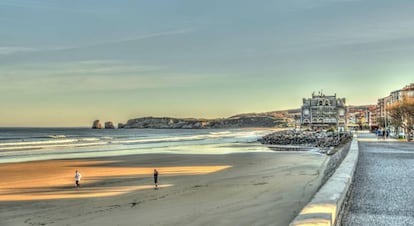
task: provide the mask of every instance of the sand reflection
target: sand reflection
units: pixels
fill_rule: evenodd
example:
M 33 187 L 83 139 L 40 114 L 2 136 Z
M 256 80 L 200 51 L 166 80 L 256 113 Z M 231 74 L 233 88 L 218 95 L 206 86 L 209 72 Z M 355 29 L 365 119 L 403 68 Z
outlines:
M 0 180 L 0 201 L 18 201 L 39 200 L 64 199 L 105 197 L 110 196 L 121 195 L 133 191 L 148 189 L 153 189 L 152 174 L 154 168 L 157 168 L 160 173 L 161 181 L 160 188 L 164 188 L 172 186 L 174 184 L 163 184 L 162 180 L 170 176 L 181 175 L 199 175 L 217 172 L 232 167 L 228 165 L 198 166 L 138 167 L 131 167 L 120 162 L 110 161 L 67 160 L 52 160 L 50 161 L 44 161 L 21 163 L 0 164 L 0 172 L 2 172 L 2 180 Z M 74 173 L 76 169 L 80 171 L 82 175 L 81 186 L 80 190 L 74 187 Z M 126 178 L 133 180 L 124 185 L 118 182 Z

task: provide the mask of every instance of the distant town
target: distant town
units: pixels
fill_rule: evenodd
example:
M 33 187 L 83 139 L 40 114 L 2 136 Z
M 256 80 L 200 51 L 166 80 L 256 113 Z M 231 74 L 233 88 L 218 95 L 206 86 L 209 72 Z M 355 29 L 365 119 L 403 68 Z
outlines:
M 320 91 L 318 94 L 313 93 L 311 98 L 303 98 L 303 104 L 300 110 L 294 110 L 290 111 L 295 120 L 295 124 L 313 129 L 325 129 L 334 128 L 335 130 L 344 131 L 348 129 L 368 129 L 372 131 L 376 131 L 380 130 L 387 134 L 404 137 L 409 134 L 412 138 L 412 133 L 414 129 L 414 82 L 398 90 L 393 91 L 387 96 L 378 99 L 377 105 L 346 106 L 346 98 L 337 98 L 336 95 L 326 95 Z
M 346 98 L 340 98 L 335 95 L 326 95 L 321 91 L 317 93 L 313 92 L 310 98 L 303 98 L 303 104 L 301 108 L 260 113 L 251 113 L 235 115 L 228 118 L 216 119 L 173 118 L 169 117 L 147 117 L 131 119 L 124 123 L 119 123 L 117 128 L 144 128 L 173 129 L 191 129 L 214 128 L 235 128 L 258 127 L 297 128 L 326 129 L 333 128 L 340 131 L 360 129 L 367 129 L 373 131 L 380 129 L 386 129 L 395 134 L 406 133 L 410 133 L 412 125 L 411 120 L 406 118 L 397 120 L 391 109 L 408 98 L 414 98 L 414 82 L 400 89 L 393 91 L 387 96 L 379 98 L 377 104 L 356 106 L 346 105 Z M 110 121 L 105 122 L 103 127 L 99 119 L 93 122 L 92 128 L 97 129 L 115 129 L 114 123 Z M 409 124 L 406 129 L 401 123 L 401 120 Z

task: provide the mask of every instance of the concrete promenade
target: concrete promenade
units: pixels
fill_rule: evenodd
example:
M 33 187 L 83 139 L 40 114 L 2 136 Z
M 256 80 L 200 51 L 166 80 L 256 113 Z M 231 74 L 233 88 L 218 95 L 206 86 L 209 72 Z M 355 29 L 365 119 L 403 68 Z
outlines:
M 398 141 L 393 139 L 385 140 L 378 140 L 374 134 L 366 133 L 364 134 L 358 134 L 359 146 L 359 161 L 356 169 L 352 191 L 349 201 L 349 205 L 343 216 L 341 225 L 348 226 L 358 226 L 362 225 L 367 226 L 373 225 L 378 226 L 386 225 L 399 226 L 405 226 L 414 225 L 414 142 L 409 143 Z
M 346 154 L 346 157 L 336 169 L 334 173 L 319 190 L 310 201 L 290 224 L 289 226 L 302 226 L 321 225 L 331 226 L 336 224 L 340 219 L 336 218 L 342 214 L 340 214 L 345 200 L 346 200 L 349 189 L 352 182 L 358 160 L 359 153 L 357 140 L 354 138 L 351 143 L 347 154 L 343 151 L 336 154 Z M 330 161 L 335 161 L 338 165 L 339 158 L 331 158 Z

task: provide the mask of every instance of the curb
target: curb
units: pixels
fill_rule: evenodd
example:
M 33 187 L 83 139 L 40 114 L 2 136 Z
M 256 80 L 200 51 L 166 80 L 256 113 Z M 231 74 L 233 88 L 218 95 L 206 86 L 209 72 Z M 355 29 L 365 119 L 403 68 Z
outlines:
M 337 224 L 337 220 L 343 205 L 346 199 L 348 191 L 352 182 L 358 159 L 359 151 L 356 136 L 354 136 L 348 154 L 332 176 L 328 180 L 314 196 L 310 202 L 305 206 L 299 214 L 288 226 L 332 226 Z

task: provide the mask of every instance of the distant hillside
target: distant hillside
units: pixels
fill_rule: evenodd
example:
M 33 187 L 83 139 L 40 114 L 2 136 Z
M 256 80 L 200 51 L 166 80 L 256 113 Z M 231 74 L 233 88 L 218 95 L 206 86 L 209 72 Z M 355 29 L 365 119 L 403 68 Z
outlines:
M 287 121 L 283 118 L 263 115 L 259 115 L 255 116 L 233 116 L 229 118 L 221 119 L 191 119 L 164 117 L 149 117 L 139 118 L 128 120 L 127 124 L 119 124 L 118 128 L 145 128 L 168 129 L 197 129 L 220 128 L 237 128 L 260 127 L 287 127 Z
M 348 108 L 349 113 L 350 112 L 361 111 L 367 110 L 371 111 L 375 111 L 376 107 L 376 105 L 361 105 L 357 106 L 352 105 L 348 106 Z
M 260 113 L 245 113 L 232 116 L 228 118 L 216 119 L 179 118 L 165 117 L 146 117 L 131 119 L 125 124 L 120 123 L 117 128 L 146 128 L 169 129 L 181 128 L 182 129 L 193 129 L 216 128 L 237 128 L 260 127 L 275 127 L 280 128 L 291 127 L 295 127 L 296 121 L 300 117 L 301 109 L 294 109 L 282 110 Z M 372 109 L 376 105 L 362 105 L 360 106 L 349 106 L 349 110 L 353 111 L 357 109 Z
M 268 112 L 260 113 L 245 113 L 232 116 L 229 118 L 236 117 L 250 117 L 267 116 L 276 117 L 281 118 L 288 117 L 295 114 L 299 114 L 300 113 L 300 109 L 299 108 L 297 109 L 281 110 Z

